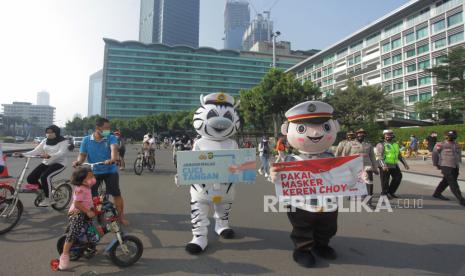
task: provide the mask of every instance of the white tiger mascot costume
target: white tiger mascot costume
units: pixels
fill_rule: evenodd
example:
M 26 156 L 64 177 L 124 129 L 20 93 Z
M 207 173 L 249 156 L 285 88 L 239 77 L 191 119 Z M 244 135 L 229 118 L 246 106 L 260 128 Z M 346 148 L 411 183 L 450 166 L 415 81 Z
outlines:
M 191 218 L 193 238 L 186 246 L 186 251 L 192 254 L 197 254 L 202 252 L 206 247 L 208 243 L 207 235 L 208 231 L 207 227 L 210 223 L 208 217 L 209 209 L 213 204 L 215 223 L 215 232 L 222 237 L 226 239 L 232 239 L 234 236 L 234 232 L 229 226 L 229 216 L 234 196 L 234 187 L 232 183 L 200 184 L 191 185 L 190 189 L 191 199 Z M 193 151 L 232 149 L 238 149 L 238 145 L 236 141 L 228 138 L 235 134 L 240 126 L 239 117 L 236 111 L 239 101 L 235 105 L 233 96 L 223 93 L 213 93 L 205 96 L 201 95 L 200 98 L 201 105 L 197 110 L 193 118 L 193 126 L 201 137 L 193 144 Z

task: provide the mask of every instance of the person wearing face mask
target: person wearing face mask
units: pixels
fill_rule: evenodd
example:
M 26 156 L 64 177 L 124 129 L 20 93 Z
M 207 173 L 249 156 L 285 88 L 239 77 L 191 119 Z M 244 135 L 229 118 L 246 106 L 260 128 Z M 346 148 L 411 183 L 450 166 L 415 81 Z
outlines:
M 364 171 L 363 178 L 365 183 L 367 187 L 368 196 L 370 196 L 368 203 L 371 207 L 372 203 L 373 187 L 373 174 L 379 174 L 379 173 L 373 147 L 371 143 L 365 141 L 366 131 L 362 128 L 355 131 L 356 138 L 355 140 L 349 141 L 346 144 L 342 152 L 342 156 L 356 155 L 360 155 L 363 157 Z
M 68 212 L 68 224 L 65 231 L 66 237 L 59 263 L 59 269 L 64 270 L 68 268 L 70 259 L 70 250 L 73 243 L 77 241 L 83 229 L 87 230 L 92 224 L 91 219 L 96 216 L 92 208 L 93 206 L 91 187 L 92 187 L 96 184 L 96 179 L 89 167 L 79 167 L 72 173 L 71 182 L 74 186 L 72 203 Z
M 118 139 L 110 133 L 110 123 L 108 119 L 104 118 L 98 118 L 96 121 L 95 131 L 90 135 L 83 138 L 80 149 L 77 161 L 73 161 L 73 167 L 79 166 L 81 164 L 87 159 L 89 163 L 94 163 L 103 162 L 103 165 L 98 165 L 93 167 L 93 173 L 96 178 L 97 184 L 92 187 L 92 196 L 98 196 L 98 187 L 104 180 L 106 187 L 106 193 L 112 196 L 122 224 L 127 225 L 128 223 L 124 218 L 124 203 L 119 186 L 119 176 L 116 163 L 119 157 Z
M 336 148 L 335 153 L 334 153 L 336 157 L 339 157 L 343 155 L 343 151 L 345 146 L 348 142 L 352 141 L 355 139 L 355 135 L 353 131 L 349 130 L 346 134 L 346 139 L 339 142 L 338 146 Z
M 44 192 L 45 196 L 42 202 L 38 203 L 40 207 L 47 207 L 54 203 L 50 200 L 51 190 L 50 182 L 52 178 L 60 173 L 64 170 L 67 163 L 66 154 L 68 150 L 69 143 L 61 134 L 60 128 L 54 124 L 46 128 L 46 137 L 34 150 L 24 153 L 14 153 L 14 156 L 19 157 L 30 157 L 40 155 L 44 160 L 28 175 L 27 180 L 28 183 L 25 186 L 26 189 L 37 189 L 41 186 Z
M 395 143 L 394 140 L 395 136 L 392 130 L 383 130 L 384 141 L 377 144 L 376 149 L 377 159 L 379 163 L 380 171 L 380 177 L 382 189 L 381 196 L 386 196 L 390 199 L 399 197 L 395 193 L 400 185 L 402 178 L 402 174 L 400 169 L 398 165 L 399 160 L 404 166 L 406 170 L 410 169 L 405 159 L 402 157 L 399 144 Z M 389 181 L 392 176 L 392 180 L 389 184 Z
M 443 173 L 443 178 L 437 187 L 433 195 L 434 198 L 445 200 L 450 200 L 441 194 L 449 186 L 451 191 L 458 200 L 461 205 L 465 207 L 465 200 L 460 190 L 458 183 L 459 167 L 462 162 L 460 146 L 455 141 L 457 138 L 457 133 L 455 130 L 446 131 L 446 140 L 441 143 L 436 144 L 432 153 L 433 165 L 437 167 Z

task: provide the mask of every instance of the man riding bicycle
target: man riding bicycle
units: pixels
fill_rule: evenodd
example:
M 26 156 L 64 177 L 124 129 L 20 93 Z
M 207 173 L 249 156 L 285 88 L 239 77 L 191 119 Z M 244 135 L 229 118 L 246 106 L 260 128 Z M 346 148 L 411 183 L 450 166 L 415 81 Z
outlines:
M 142 147 L 143 147 L 144 156 L 147 157 L 151 155 L 155 156 L 155 140 L 152 135 L 153 134 L 148 134 L 144 135 L 143 143 Z

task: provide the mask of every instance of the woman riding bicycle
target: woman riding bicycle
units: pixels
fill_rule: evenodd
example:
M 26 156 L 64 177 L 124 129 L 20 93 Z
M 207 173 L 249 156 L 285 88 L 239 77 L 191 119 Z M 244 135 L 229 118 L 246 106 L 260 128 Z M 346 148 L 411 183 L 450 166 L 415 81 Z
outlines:
M 27 179 L 26 189 L 37 189 L 41 186 L 46 197 L 39 204 L 40 207 L 47 207 L 52 204 L 49 197 L 51 193 L 51 188 L 50 183 L 52 178 L 64 170 L 67 162 L 65 154 L 68 152 L 69 141 L 60 135 L 60 128 L 55 125 L 52 125 L 46 128 L 46 137 L 34 150 L 24 153 L 15 153 L 14 156 L 19 156 L 30 157 L 40 155 L 43 159 L 42 163 L 35 168 L 29 175 Z

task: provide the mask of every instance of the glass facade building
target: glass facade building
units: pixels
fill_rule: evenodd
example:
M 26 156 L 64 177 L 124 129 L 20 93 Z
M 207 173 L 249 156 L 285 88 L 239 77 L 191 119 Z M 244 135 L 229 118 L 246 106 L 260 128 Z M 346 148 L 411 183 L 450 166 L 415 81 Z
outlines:
M 199 43 L 199 24 L 200 0 L 141 0 L 140 12 L 139 41 L 146 43 L 159 43 L 173 46 L 176 45 L 184 45 L 192 47 L 198 47 Z
M 248 89 L 258 84 L 270 68 L 272 61 L 272 54 L 229 50 L 218 50 L 210 48 L 193 48 L 185 46 L 170 46 L 158 44 L 145 44 L 133 41 L 121 42 L 110 39 L 105 39 L 105 53 L 103 75 L 102 115 L 111 118 L 134 118 L 153 113 L 191 110 L 199 106 L 199 95 L 222 91 L 236 96 L 241 89 Z M 287 69 L 308 57 L 303 55 L 295 56 L 291 55 L 287 56 L 277 55 L 277 64 L 279 68 Z
M 295 73 L 297 78 L 302 81 L 309 80 L 317 84 L 326 95 L 332 93 L 337 89 L 345 89 L 347 78 L 352 77 L 357 85 L 380 85 L 391 94 L 395 103 L 402 107 L 403 111 L 392 115 L 406 119 L 420 119 L 414 108 L 416 102 L 428 99 L 435 93 L 436 81 L 424 69 L 440 64 L 449 50 L 453 47 L 464 45 L 464 21 L 463 16 L 464 0 L 413 0 L 344 39 L 299 63 L 288 70 Z
M 224 18 L 225 37 L 224 38 L 224 49 L 242 50 L 242 38 L 244 34 L 250 23 L 250 16 L 249 3 L 244 0 L 228 0 L 225 5 Z

